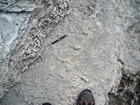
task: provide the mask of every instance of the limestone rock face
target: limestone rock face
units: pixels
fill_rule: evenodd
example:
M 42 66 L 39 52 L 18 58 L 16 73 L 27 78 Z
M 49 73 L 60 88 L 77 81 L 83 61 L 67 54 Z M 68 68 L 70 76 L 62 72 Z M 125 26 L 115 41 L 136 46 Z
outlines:
M 115 93 L 111 91 L 108 93 L 109 99 L 109 105 L 113 105 L 111 104 L 116 105 L 139 105 L 140 101 L 140 93 L 139 95 L 140 91 L 140 72 L 135 75 L 131 73 L 127 73 L 123 72 L 122 75 L 122 77 L 120 83 L 117 88 L 117 91 Z
M 44 6 L 41 6 L 42 2 L 42 0 L 34 0 L 36 1 L 32 0 L 1 0 L 0 3 L 0 10 L 4 12 L 21 12 L 25 11 L 28 12 L 32 11 L 37 8 L 42 7 Z
M 113 0 L 40 0 L 2 0 L 0 3 L 0 66 L 0 105 L 41 105 L 42 103 L 49 102 L 55 105 L 74 105 L 78 95 L 83 89 L 89 89 L 93 92 L 95 99 L 97 105 L 138 105 L 140 98 L 139 84 L 140 75 L 139 77 L 140 67 L 140 1 L 138 0 L 129 1 Z

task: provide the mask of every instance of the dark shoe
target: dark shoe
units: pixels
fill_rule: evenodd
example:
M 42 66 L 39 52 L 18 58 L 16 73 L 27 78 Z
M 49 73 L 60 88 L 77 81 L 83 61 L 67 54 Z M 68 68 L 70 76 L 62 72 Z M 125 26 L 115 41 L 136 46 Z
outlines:
M 52 105 L 49 103 L 44 103 L 41 105 Z
M 95 105 L 95 101 L 91 91 L 89 90 L 83 90 L 79 95 L 77 100 L 76 105 Z

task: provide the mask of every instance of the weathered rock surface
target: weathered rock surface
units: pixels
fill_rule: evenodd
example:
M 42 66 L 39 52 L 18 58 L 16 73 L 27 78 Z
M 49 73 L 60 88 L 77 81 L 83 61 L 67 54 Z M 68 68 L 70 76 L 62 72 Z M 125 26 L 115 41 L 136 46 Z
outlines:
M 122 76 L 119 86 L 118 85 L 117 90 L 114 94 L 114 91 L 112 94 L 111 90 L 109 94 L 108 93 L 109 99 L 109 105 L 139 105 L 140 103 L 140 72 L 135 75 L 130 73 L 125 73 L 123 70 L 122 73 L 123 71 Z
M 8 53 L 9 53 L 12 46 L 15 47 L 12 45 L 18 41 L 16 40 L 15 40 L 18 36 L 18 39 L 22 36 L 18 34 L 20 33 L 24 33 L 26 28 L 27 28 L 27 25 L 26 25 L 28 22 L 29 17 L 29 13 L 2 13 L 1 11 L 0 16 L 0 24 L 1 22 L 0 27 L 1 27 L 0 30 L 0 84 L 2 84 L 5 77 L 8 71 L 8 61 L 9 61 L 8 57 Z M 0 94 L 2 92 L 1 90 Z
M 41 6 L 41 5 L 43 1 L 44 0 L 1 0 L 0 3 L 0 10 L 6 12 L 26 12 L 24 11 L 28 12 L 32 11 L 37 8 L 42 7 L 44 6 Z
M 0 24 L 0 55 L 0 89 L 1 105 L 40 105 L 45 102 L 50 102 L 55 105 L 70 105 L 74 104 L 77 97 L 81 90 L 88 88 L 93 92 L 97 105 L 138 105 L 139 101 L 139 85 L 140 57 L 140 1 L 138 0 L 131 1 L 111 0 L 107 1 L 103 0 L 49 0 L 25 0 L 23 3 L 23 0 L 2 0 L 0 3 L 0 20 L 2 24 Z M 127 83 L 128 80 L 131 83 Z

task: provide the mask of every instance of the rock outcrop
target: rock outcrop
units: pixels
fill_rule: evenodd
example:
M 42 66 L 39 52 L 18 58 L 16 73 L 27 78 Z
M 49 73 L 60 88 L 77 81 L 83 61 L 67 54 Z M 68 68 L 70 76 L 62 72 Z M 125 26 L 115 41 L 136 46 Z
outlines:
M 140 89 L 139 91 L 140 83 L 140 68 L 140 4 L 139 0 L 128 1 L 114 0 L 60 0 L 6 0 L 2 0 L 0 3 L 0 57 L 0 105 L 40 105 L 45 102 L 50 102 L 57 105 L 73 105 L 79 93 L 84 89 L 89 88 L 94 94 L 97 105 L 138 105 L 140 98 Z

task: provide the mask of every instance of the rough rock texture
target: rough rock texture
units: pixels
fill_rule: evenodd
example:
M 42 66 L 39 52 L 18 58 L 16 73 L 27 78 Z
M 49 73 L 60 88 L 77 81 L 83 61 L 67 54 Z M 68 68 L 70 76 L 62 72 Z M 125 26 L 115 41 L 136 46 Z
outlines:
M 109 94 L 108 93 L 109 99 L 109 105 L 139 105 L 140 103 L 140 72 L 135 75 L 130 73 L 126 73 L 123 71 L 121 80 L 116 92 L 115 93 L 113 92 L 112 94 L 111 90 Z
M 17 41 L 14 40 L 18 37 L 18 39 L 22 36 L 18 34 L 21 33 L 21 34 L 26 31 L 23 29 L 27 28 L 27 25 L 26 25 L 28 22 L 29 17 L 29 13 L 2 13 L 1 11 L 0 16 L 0 24 L 1 22 L 0 27 L 1 27 L 0 30 L 0 84 L 2 84 L 7 72 L 8 72 L 8 61 L 9 61 L 8 57 L 8 53 L 9 53 L 11 48 L 13 44 L 17 42 Z M 2 92 L 1 90 L 0 94 Z
M 60 20 L 63 19 L 66 14 L 66 9 L 67 11 L 68 7 L 67 1 L 62 2 L 60 1 L 55 1 L 54 4 L 54 6 L 47 6 L 47 4 L 46 5 L 47 7 L 45 9 L 45 7 L 41 9 L 35 10 L 29 19 L 30 22 L 26 31 L 24 34 L 16 44 L 13 49 L 12 48 L 9 54 L 9 60 L 8 64 L 9 70 L 7 75 L 4 81 L 5 81 L 2 85 L 2 86 L 1 90 L 5 92 L 7 90 L 17 82 L 19 82 L 24 71 L 31 67 L 34 63 L 38 62 L 38 60 L 42 58 L 42 50 L 44 50 L 45 45 L 45 41 L 49 34 L 52 29 L 53 31 L 54 26 L 57 25 Z M 36 16 L 37 17 L 40 16 L 38 20 L 36 20 Z M 43 13 L 46 12 L 46 14 Z M 29 28 L 31 26 L 33 27 Z M 1 94 L 3 94 L 2 92 Z
M 0 20 L 2 24 L 0 24 L 0 66 L 0 95 L 1 99 L 0 104 L 3 105 L 40 105 L 40 104 L 48 101 L 55 105 L 70 105 L 74 104 L 77 97 L 81 90 L 88 88 L 93 92 L 96 101 L 96 105 L 138 105 L 139 100 L 139 85 L 140 57 L 140 0 L 135 0 L 131 1 L 125 0 L 23 0 L 2 0 L 0 3 Z M 120 86 L 122 90 L 120 92 Z M 129 81 L 132 83 L 127 83 Z
M 0 10 L 4 12 L 22 12 L 26 11 L 27 12 L 32 11 L 37 8 L 42 7 L 44 6 L 41 6 L 41 5 L 43 1 L 44 0 L 1 0 L 0 3 Z

